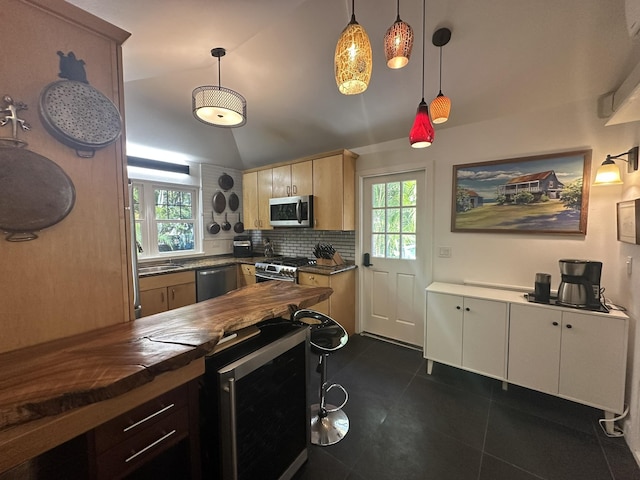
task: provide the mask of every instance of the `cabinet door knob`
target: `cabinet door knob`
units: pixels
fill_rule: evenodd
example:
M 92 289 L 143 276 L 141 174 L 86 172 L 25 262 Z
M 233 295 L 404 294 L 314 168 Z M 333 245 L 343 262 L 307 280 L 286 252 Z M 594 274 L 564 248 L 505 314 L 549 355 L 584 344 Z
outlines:
M 471 310 L 469 309 L 471 308 L 467 307 L 466 306 L 465 311 L 469 312 Z
M 557 321 L 553 321 L 555 322 L 552 322 L 553 327 L 554 326 L 558 326 L 558 322 Z
M 287 195 L 288 196 L 292 195 L 291 194 L 291 187 L 289 186 L 286 187 Z
M 456 309 L 460 310 L 462 308 L 460 306 L 456 306 Z
M 571 324 L 567 324 L 566 327 L 566 328 L 571 329 L 572 327 L 572 325 Z

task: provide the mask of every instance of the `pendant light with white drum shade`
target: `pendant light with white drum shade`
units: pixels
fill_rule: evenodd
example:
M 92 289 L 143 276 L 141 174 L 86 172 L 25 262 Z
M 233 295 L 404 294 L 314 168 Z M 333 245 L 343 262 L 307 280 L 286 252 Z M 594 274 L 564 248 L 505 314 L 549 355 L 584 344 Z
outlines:
M 232 90 L 221 86 L 220 81 L 220 58 L 226 54 L 226 49 L 219 47 L 211 50 L 211 56 L 218 58 L 218 86 L 201 86 L 193 90 L 192 95 L 192 110 L 195 118 L 204 123 L 220 127 L 239 127 L 245 125 L 247 117 L 246 110 L 246 101 L 244 97 L 238 93 Z

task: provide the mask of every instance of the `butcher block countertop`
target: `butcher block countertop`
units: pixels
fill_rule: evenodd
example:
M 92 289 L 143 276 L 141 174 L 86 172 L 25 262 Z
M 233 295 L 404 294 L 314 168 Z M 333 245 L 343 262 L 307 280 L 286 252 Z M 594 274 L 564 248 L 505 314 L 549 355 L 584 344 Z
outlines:
M 0 453 L 0 473 L 20 463 L 101 424 L 143 402 L 201 375 L 204 371 L 204 356 L 212 351 L 224 333 L 241 329 L 267 319 L 288 315 L 298 309 L 310 307 L 328 298 L 333 291 L 325 287 L 312 287 L 283 282 L 262 282 L 235 290 L 217 298 L 110 327 L 0 355 Z

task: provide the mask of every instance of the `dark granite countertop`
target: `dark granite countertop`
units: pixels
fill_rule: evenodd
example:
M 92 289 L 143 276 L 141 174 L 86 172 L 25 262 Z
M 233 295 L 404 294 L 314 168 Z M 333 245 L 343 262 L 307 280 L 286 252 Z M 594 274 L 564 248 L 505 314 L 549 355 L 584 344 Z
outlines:
M 165 271 L 157 272 L 139 273 L 140 278 L 157 275 L 161 275 L 205 268 L 241 264 L 248 264 L 252 265 L 258 262 L 270 260 L 265 256 L 247 257 L 234 257 L 230 255 L 224 255 L 222 256 L 215 256 L 198 258 L 178 259 L 173 260 L 173 264 L 178 266 Z M 312 265 L 300 267 L 298 271 L 326 275 L 330 275 L 357 268 L 353 262 L 348 261 L 346 264 L 334 266 Z M 150 262 L 140 263 L 139 267 L 158 265 L 167 265 L 167 261 L 160 262 L 148 261 Z

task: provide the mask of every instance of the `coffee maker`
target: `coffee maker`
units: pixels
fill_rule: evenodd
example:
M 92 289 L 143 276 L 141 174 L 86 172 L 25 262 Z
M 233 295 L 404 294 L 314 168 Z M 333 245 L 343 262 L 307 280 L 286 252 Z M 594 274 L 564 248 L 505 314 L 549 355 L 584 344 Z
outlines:
M 558 293 L 557 304 L 576 308 L 593 309 L 601 309 L 600 292 L 600 285 L 602 266 L 602 262 L 596 261 L 567 259 L 563 259 L 559 261 L 561 277 L 561 282 L 558 289 Z

